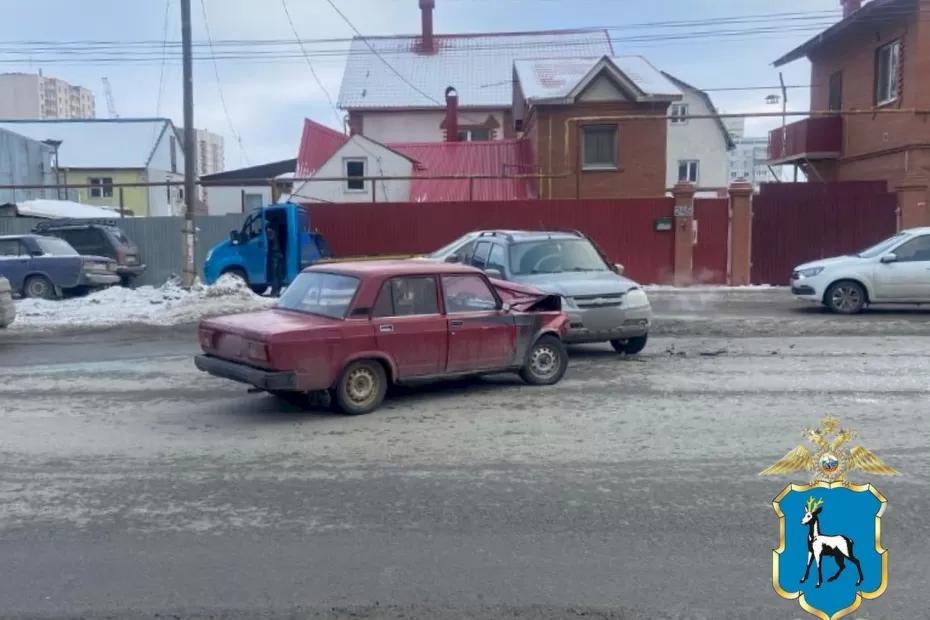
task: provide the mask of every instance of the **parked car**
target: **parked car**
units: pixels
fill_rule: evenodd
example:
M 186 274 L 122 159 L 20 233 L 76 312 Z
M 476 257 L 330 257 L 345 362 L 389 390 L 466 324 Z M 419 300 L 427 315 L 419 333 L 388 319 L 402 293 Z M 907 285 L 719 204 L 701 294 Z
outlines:
M 116 262 L 108 258 L 99 256 L 82 256 L 64 240 L 56 237 L 28 234 L 24 235 L 0 236 L 0 275 L 8 279 L 13 293 L 32 298 L 57 299 L 68 293 L 79 293 L 89 289 L 106 287 L 120 283 Z
M 65 240 L 80 254 L 86 256 L 100 256 L 112 259 L 117 262 L 117 272 L 124 286 L 128 286 L 145 271 L 146 266 L 142 261 L 137 247 L 118 226 L 117 220 L 57 219 L 39 223 L 32 231 L 37 234 L 54 236 Z
M 527 288 L 498 291 L 482 271 L 461 265 L 447 265 L 430 261 L 368 261 L 322 264 L 303 271 L 288 288 L 273 309 L 204 320 L 198 329 L 202 353 L 194 359 L 198 369 L 288 398 L 329 390 L 341 410 L 348 414 L 365 414 L 379 407 L 390 384 L 509 371 L 516 372 L 530 385 L 549 385 L 560 381 L 567 367 L 567 358 L 562 341 L 567 322 L 558 297 Z
M 13 302 L 11 288 L 8 280 L 4 277 L 0 277 L 0 328 L 4 328 L 11 324 L 15 318 L 15 306 Z
M 795 268 L 791 277 L 791 291 L 798 298 L 823 304 L 836 313 L 851 314 L 860 312 L 869 304 L 930 304 L 930 227 L 904 230 L 881 242 L 854 255 L 828 258 L 803 264 Z
M 567 343 L 609 342 L 618 353 L 637 354 L 645 348 L 651 323 L 651 307 L 647 295 L 637 283 L 622 276 L 623 267 L 611 263 L 589 238 L 577 231 L 539 231 L 489 230 L 469 233 L 426 257 L 435 260 L 466 264 L 482 269 L 490 276 L 529 285 L 562 296 L 564 309 L 570 318 L 570 328 L 565 339 Z

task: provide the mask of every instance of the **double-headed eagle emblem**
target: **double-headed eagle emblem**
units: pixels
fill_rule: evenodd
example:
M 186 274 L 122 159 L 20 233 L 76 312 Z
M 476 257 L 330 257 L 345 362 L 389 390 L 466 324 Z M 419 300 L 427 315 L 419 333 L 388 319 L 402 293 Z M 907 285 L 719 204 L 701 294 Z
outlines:
M 847 444 L 857 437 L 857 433 L 852 430 L 841 428 L 839 420 L 831 416 L 822 420 L 818 428 L 804 430 L 804 436 L 814 447 L 813 452 L 803 444 L 796 447 L 774 464 L 761 472 L 760 475 L 781 475 L 804 471 L 811 472 L 812 483 L 823 482 L 847 482 L 846 473 L 858 470 L 868 473 L 882 475 L 894 475 L 898 472 L 869 450 L 860 445 L 848 449 Z

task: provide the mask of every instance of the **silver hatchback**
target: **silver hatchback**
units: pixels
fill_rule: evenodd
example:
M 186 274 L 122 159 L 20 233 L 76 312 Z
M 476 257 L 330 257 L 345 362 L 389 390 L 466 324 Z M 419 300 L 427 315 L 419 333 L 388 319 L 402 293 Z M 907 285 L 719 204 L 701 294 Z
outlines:
M 636 354 L 645 347 L 651 322 L 651 308 L 647 295 L 637 283 L 621 275 L 622 267 L 611 264 L 590 240 L 580 232 L 494 230 L 472 232 L 447 245 L 426 257 L 435 260 L 466 263 L 482 269 L 490 276 L 532 286 L 547 292 L 559 294 L 563 299 L 563 308 L 571 321 L 566 341 L 570 343 L 600 342 L 609 341 L 618 352 Z

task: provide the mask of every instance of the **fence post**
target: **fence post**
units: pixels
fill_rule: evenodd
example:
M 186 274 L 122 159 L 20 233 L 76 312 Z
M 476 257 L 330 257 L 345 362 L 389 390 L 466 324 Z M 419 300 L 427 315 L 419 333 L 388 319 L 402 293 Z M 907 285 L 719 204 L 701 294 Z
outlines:
M 908 177 L 895 188 L 897 194 L 898 210 L 898 229 L 900 230 L 930 225 L 930 209 L 928 209 L 928 178 L 923 176 L 914 175 Z
M 695 185 L 685 182 L 680 182 L 674 186 L 672 191 L 674 199 L 674 242 L 673 283 L 678 286 L 691 284 L 693 276 L 693 239 L 694 205 Z
M 729 192 L 730 199 L 729 206 L 730 215 L 729 220 L 728 278 L 727 283 L 732 286 L 743 286 L 751 284 L 751 252 L 752 230 L 752 201 L 753 185 L 743 179 L 739 179 L 729 186 Z
M 120 185 L 118 194 L 119 196 L 119 213 L 121 219 L 125 217 L 124 187 Z
M 470 175 L 469 180 L 469 192 L 468 197 L 469 203 L 473 202 L 474 200 L 473 196 L 474 182 L 474 177 Z

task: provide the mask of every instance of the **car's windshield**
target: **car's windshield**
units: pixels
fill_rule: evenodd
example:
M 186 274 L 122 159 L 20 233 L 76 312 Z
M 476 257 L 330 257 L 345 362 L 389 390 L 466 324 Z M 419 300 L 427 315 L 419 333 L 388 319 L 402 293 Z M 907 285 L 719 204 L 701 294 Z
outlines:
M 67 242 L 61 239 L 50 237 L 36 238 L 37 244 L 44 254 L 48 255 L 63 256 L 71 256 L 78 255 L 78 252 Z
M 473 238 L 476 235 L 469 234 L 459 238 L 428 255 L 429 258 L 442 259 L 444 256 Z
M 359 284 L 357 277 L 319 272 L 307 272 L 299 275 L 286 290 L 277 303 L 278 308 L 326 316 L 333 318 L 344 318 L 352 301 Z
M 885 253 L 896 244 L 904 239 L 906 235 L 903 233 L 898 233 L 891 237 L 858 253 L 859 258 L 873 258 Z
M 514 243 L 510 248 L 510 262 L 511 270 L 514 275 L 525 275 L 543 273 L 602 271 L 609 271 L 608 267 L 588 239 L 546 239 L 544 240 Z

